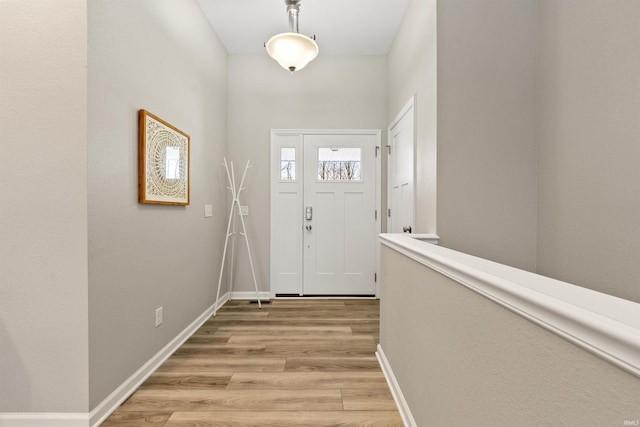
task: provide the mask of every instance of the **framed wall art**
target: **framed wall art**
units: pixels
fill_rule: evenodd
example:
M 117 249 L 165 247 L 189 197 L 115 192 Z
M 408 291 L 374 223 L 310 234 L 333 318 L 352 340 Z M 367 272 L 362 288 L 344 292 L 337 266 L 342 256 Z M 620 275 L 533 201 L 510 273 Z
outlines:
M 190 205 L 190 136 L 156 116 L 145 110 L 139 110 L 139 202 L 153 204 Z

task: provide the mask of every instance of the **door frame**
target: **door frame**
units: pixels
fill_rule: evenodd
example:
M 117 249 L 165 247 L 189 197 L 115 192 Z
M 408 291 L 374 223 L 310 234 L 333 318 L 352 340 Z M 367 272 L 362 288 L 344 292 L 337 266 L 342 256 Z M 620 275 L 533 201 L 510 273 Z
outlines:
M 382 156 L 381 147 L 381 129 L 270 129 L 270 163 L 269 170 L 270 192 L 270 264 L 270 284 L 269 288 L 270 298 L 276 298 L 277 271 L 275 267 L 278 263 L 278 248 L 274 237 L 278 232 L 275 218 L 277 213 L 274 198 L 277 193 L 277 186 L 280 182 L 275 177 L 274 165 L 279 163 L 280 157 L 277 149 L 277 138 L 282 136 L 291 137 L 298 136 L 303 153 L 304 135 L 370 135 L 375 136 L 374 156 L 375 182 L 375 195 L 376 235 L 381 234 L 381 224 L 383 216 L 381 210 L 381 192 L 382 188 L 381 171 L 381 160 Z M 299 247 L 300 262 L 299 281 L 303 280 L 302 274 L 303 244 L 302 221 L 304 202 L 303 178 L 298 183 L 302 188 L 298 197 L 299 216 L 300 220 Z M 379 299 L 380 291 L 379 252 L 380 247 L 376 240 L 374 267 L 376 276 L 375 285 L 375 296 Z M 300 282 L 300 296 L 302 296 L 302 282 Z M 280 170 L 278 167 L 278 175 Z

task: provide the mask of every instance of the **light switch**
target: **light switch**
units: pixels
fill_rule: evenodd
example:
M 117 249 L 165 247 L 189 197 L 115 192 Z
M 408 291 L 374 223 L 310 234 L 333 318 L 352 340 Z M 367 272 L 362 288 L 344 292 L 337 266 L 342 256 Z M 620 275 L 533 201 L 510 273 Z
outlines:
M 204 207 L 204 214 L 205 218 L 212 217 L 213 215 L 213 209 L 212 205 L 208 204 L 205 204 Z
M 245 216 L 247 216 L 249 211 L 248 206 L 240 206 L 239 205 L 240 215 Z

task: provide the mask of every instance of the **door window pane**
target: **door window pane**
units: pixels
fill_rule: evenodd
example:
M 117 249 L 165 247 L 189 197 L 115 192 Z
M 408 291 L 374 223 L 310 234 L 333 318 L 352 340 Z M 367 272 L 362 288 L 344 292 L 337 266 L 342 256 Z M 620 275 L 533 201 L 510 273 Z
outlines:
M 280 151 L 281 151 L 281 170 L 280 179 L 286 181 L 293 181 L 296 179 L 295 170 L 295 147 L 282 147 Z
M 322 181 L 361 181 L 361 148 L 353 147 L 344 148 L 328 147 L 320 147 L 318 150 L 318 179 Z

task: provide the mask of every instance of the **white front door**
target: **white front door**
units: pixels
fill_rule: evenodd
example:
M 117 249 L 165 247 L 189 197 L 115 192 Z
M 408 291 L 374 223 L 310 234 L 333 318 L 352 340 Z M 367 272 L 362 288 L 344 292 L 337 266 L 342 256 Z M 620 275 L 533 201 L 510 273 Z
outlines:
M 304 187 L 305 224 L 304 237 L 304 278 L 303 291 L 305 295 L 375 295 L 375 246 L 377 242 L 376 230 L 375 179 L 375 138 L 370 135 L 304 135 L 305 160 Z
M 296 134 L 291 131 L 272 131 L 271 236 L 271 296 L 286 295 L 376 295 L 377 239 L 379 228 L 377 191 L 378 167 L 377 148 L 380 141 L 379 131 L 303 132 Z
M 387 232 L 392 233 L 411 233 L 414 229 L 414 106 L 413 97 L 389 126 L 388 137 L 389 150 L 388 161 L 388 211 Z

